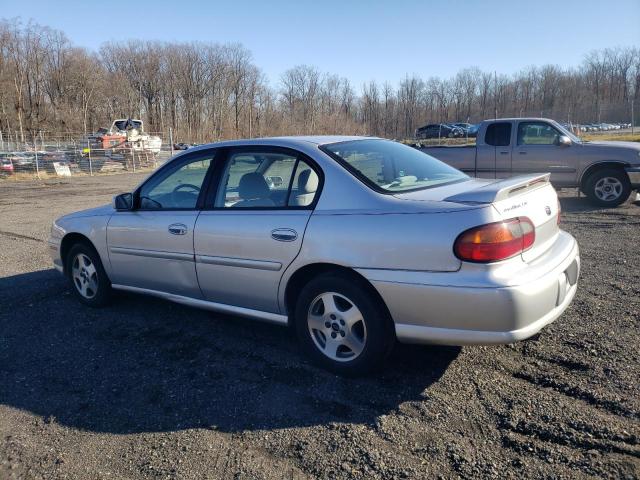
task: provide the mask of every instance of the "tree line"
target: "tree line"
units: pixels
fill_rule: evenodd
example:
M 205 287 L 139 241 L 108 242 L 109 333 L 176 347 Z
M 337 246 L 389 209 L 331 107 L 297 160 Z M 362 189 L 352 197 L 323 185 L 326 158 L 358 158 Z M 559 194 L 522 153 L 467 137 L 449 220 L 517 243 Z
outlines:
M 640 108 L 640 49 L 636 47 L 611 48 L 589 53 L 579 66 L 569 68 L 555 65 L 533 66 L 511 75 L 483 71 L 476 67 L 465 68 L 451 78 L 406 76 L 396 85 L 372 81 L 358 86 L 338 74 L 322 72 L 310 65 L 297 65 L 284 72 L 279 79 L 270 82 L 253 60 L 251 52 L 240 44 L 188 43 L 146 41 L 106 42 L 97 52 L 76 46 L 60 31 L 28 21 L 0 20 L 0 131 L 24 142 L 43 132 L 53 135 L 88 133 L 110 125 L 114 118 L 139 117 L 145 121 L 145 129 L 150 132 L 167 132 L 172 128 L 175 141 L 203 142 L 229 138 L 297 134 L 367 134 L 399 139 L 412 137 L 416 128 L 427 123 L 452 122 L 475 122 L 488 118 L 512 116 L 542 116 L 575 123 L 629 121 L 632 101 Z

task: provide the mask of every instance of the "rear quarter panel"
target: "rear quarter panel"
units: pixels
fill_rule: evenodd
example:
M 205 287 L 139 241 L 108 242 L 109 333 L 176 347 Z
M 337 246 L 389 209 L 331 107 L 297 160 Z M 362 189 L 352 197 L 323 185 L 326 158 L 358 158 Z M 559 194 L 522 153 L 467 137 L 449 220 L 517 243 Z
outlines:
M 341 214 L 316 212 L 311 216 L 305 233 L 301 250 L 298 256 L 284 273 L 280 288 L 280 306 L 284 306 L 284 294 L 287 283 L 293 274 L 302 267 L 316 263 L 328 263 L 356 269 L 408 272 L 414 271 L 455 272 L 461 268 L 461 261 L 453 254 L 453 243 L 461 232 L 471 227 L 498 220 L 496 209 L 486 206 L 459 210 L 451 209 L 434 213 L 378 213 L 364 211 Z

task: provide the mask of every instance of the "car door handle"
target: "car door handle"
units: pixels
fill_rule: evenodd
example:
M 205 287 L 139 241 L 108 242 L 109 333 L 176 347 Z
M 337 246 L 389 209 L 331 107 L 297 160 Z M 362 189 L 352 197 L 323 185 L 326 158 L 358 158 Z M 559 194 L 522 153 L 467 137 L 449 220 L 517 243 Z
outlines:
M 500 154 L 502 155 L 506 155 L 510 152 L 506 151 L 501 151 Z
M 524 151 L 520 151 L 519 154 L 521 155 L 525 155 L 528 153 Z
M 271 232 L 271 236 L 274 240 L 286 242 L 290 242 L 296 240 L 298 235 L 296 231 L 292 229 L 284 228 L 275 229 Z
M 173 224 L 168 227 L 169 234 L 170 233 L 174 235 L 185 235 L 187 232 L 187 226 L 183 224 Z

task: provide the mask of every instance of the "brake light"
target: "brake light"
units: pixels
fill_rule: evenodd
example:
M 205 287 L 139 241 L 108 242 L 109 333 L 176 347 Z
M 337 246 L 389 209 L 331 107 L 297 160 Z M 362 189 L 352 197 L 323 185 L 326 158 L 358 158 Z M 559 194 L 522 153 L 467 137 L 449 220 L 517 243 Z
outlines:
M 503 260 L 513 257 L 530 248 L 535 241 L 535 227 L 528 217 L 519 217 L 500 222 L 492 223 L 469 229 L 458 236 L 454 244 L 454 253 L 459 259 L 470 262 L 485 263 Z

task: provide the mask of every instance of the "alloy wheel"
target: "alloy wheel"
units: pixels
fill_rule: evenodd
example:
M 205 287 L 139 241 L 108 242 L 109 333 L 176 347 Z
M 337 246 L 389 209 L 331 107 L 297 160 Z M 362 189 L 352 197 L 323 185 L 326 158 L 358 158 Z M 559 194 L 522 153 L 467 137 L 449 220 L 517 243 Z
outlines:
M 607 202 L 614 201 L 622 195 L 623 190 L 623 186 L 620 180 L 614 177 L 603 177 L 597 181 L 594 187 L 594 193 L 599 200 Z
M 323 354 L 332 360 L 340 362 L 352 361 L 360 355 L 365 348 L 367 337 L 366 325 L 362 314 L 354 302 L 343 295 L 333 292 L 326 292 L 316 297 L 311 304 L 307 316 L 308 329 L 315 345 Z
M 79 253 L 74 259 L 72 265 L 72 278 L 75 286 L 80 295 L 87 299 L 92 299 L 98 293 L 98 276 L 97 271 L 93 263 L 89 257 L 83 253 Z

